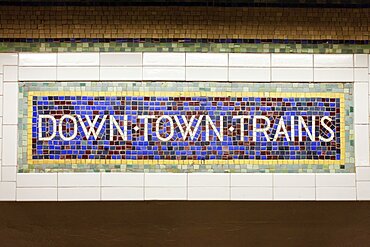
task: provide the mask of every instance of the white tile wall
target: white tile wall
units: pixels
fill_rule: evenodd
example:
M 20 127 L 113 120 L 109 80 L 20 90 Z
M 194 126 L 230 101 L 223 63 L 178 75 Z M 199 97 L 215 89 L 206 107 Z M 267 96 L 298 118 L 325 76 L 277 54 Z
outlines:
M 105 53 L 100 53 L 100 65 L 103 66 L 133 66 L 135 67 L 142 66 L 142 53 L 108 53 L 103 52 Z
M 272 81 L 283 82 L 298 82 L 296 81 L 305 82 L 312 82 L 314 78 L 313 69 L 314 68 L 272 68 Z
M 271 54 L 263 54 L 243 53 L 229 53 L 229 66 L 232 67 L 236 66 L 237 67 L 270 67 Z
M 145 187 L 145 200 L 187 200 L 187 188 L 185 187 Z
M 272 67 L 313 67 L 313 55 L 311 54 L 277 54 L 277 53 L 271 55 Z
M 58 200 L 61 201 L 97 201 L 101 199 L 101 188 L 99 187 L 72 187 L 68 188 L 58 188 Z
M 19 56 L 19 66 L 56 66 L 57 64 L 57 53 L 20 53 Z
M 18 65 L 18 54 L 16 53 L 0 53 L 0 73 L 3 73 L 3 66 L 6 65 Z
M 99 53 L 92 53 L 85 52 L 81 53 L 58 53 L 57 58 L 58 66 L 98 66 L 99 64 Z
M 186 187 L 187 185 L 187 174 L 185 173 L 145 173 L 145 186 L 148 187 Z
M 239 186 L 262 187 L 272 187 L 273 185 L 273 174 L 265 173 L 248 173 L 244 174 L 238 173 L 231 173 L 231 186 L 234 187 Z
M 36 201 L 34 200 L 41 201 L 57 201 L 57 195 L 58 193 L 57 188 L 19 188 L 18 186 L 16 193 L 16 200 L 19 201 Z
M 186 66 L 228 66 L 228 54 L 226 53 L 186 53 Z
M 99 80 L 99 67 L 57 67 L 57 80 L 66 81 L 73 81 L 77 80 L 81 81 L 98 80 Z
M 4 125 L 13 124 L 17 124 L 18 120 L 17 111 L 18 113 L 18 85 L 14 83 L 4 83 L 4 87 L 3 106 L 4 106 L 3 113 L 3 123 Z
M 315 187 L 303 187 L 296 186 L 292 187 L 274 187 L 274 200 L 315 200 Z
M 356 166 L 370 166 L 369 157 L 369 137 L 364 134 L 365 133 L 369 133 L 369 126 L 367 125 L 355 125 L 355 162 Z
M 345 186 L 350 187 L 354 187 L 355 185 L 355 174 L 349 173 L 340 173 L 334 174 L 326 173 L 320 174 L 322 173 L 318 173 L 317 175 L 316 173 L 316 186 L 319 187 L 343 187 Z
M 17 82 L 18 78 L 18 66 L 3 66 L 4 71 L 3 78 L 4 82 Z
M 0 131 L 0 200 L 16 200 L 20 201 L 33 200 L 188 200 L 344 200 L 370 200 L 369 137 L 363 133 L 369 133 L 369 56 L 365 54 L 346 55 L 336 54 L 278 54 L 224 53 L 220 54 L 210 53 L 49 53 L 20 53 L 19 58 L 17 53 L 0 54 L 0 123 L 3 127 Z M 17 144 L 17 107 L 18 79 L 24 81 L 64 81 L 115 80 L 119 81 L 132 80 L 225 81 L 300 81 L 333 82 L 356 81 L 354 93 L 355 99 L 355 144 L 356 174 L 216 174 L 192 173 L 188 174 L 120 173 L 44 173 L 16 174 L 17 156 L 16 150 Z M 1 113 L 1 101 L 4 105 Z
M 30 80 L 35 81 L 55 81 L 57 78 L 57 71 L 56 67 L 19 67 L 19 80 L 22 81 Z
M 144 185 L 144 173 L 102 173 L 102 186 L 108 186 L 127 187 L 143 187 Z
M 340 68 L 349 68 L 353 67 L 353 55 L 351 54 L 315 54 L 314 57 L 314 67 L 322 67 L 329 68 L 327 67 Z
M 7 144 L 6 145 L 2 145 L 2 166 L 16 166 L 17 162 L 17 126 L 15 125 L 3 125 L 3 142 Z
M 358 68 L 360 67 L 364 68 L 368 68 L 368 54 L 355 54 L 354 57 L 354 66 Z
M 18 173 L 17 176 L 17 186 L 18 188 L 27 187 L 35 187 L 33 188 L 40 187 L 57 187 L 57 173 Z
M 185 67 L 143 67 L 143 80 L 171 80 L 184 81 L 185 79 Z
M 205 186 L 209 187 L 214 186 L 230 186 L 230 174 L 226 173 L 212 173 L 214 174 L 206 173 L 189 173 L 188 176 L 188 185 L 189 187 L 196 186 Z
M 189 81 L 227 81 L 228 79 L 228 69 L 225 67 L 186 67 L 186 80 Z
M 270 68 L 257 68 L 237 67 L 230 67 L 229 70 L 229 81 L 241 81 L 262 82 L 268 82 L 272 79 L 271 78 Z
M 0 182 L 0 201 L 15 201 L 16 197 L 16 183 L 14 182 Z
M 356 187 L 317 187 L 316 190 L 316 200 L 356 200 Z
M 185 66 L 185 53 L 160 53 L 156 52 L 150 53 L 152 52 L 145 52 L 143 56 L 143 66 Z
M 273 200 L 273 188 L 272 186 L 270 187 L 231 187 L 231 200 Z
M 109 80 L 107 81 L 114 80 L 120 81 L 131 80 L 129 81 L 136 80 L 141 81 L 142 79 L 142 67 L 100 67 L 100 80 Z
M 305 187 L 314 187 L 315 185 L 315 174 L 313 173 L 303 173 L 299 174 L 293 173 L 295 174 L 289 173 L 280 173 L 282 174 L 276 173 L 278 174 L 274 174 L 273 186 L 278 187 L 294 187 L 298 186 Z
M 188 200 L 230 200 L 230 187 L 188 187 Z
M 317 82 L 345 82 L 349 81 L 350 82 L 354 80 L 354 77 L 353 68 L 314 68 L 314 81 Z
M 100 173 L 58 173 L 58 187 L 87 187 L 100 186 L 100 181 L 101 177 Z
M 102 200 L 144 200 L 144 187 L 102 187 L 101 190 L 101 194 Z
M 368 124 L 369 122 L 369 101 L 368 103 L 369 98 L 367 94 L 363 92 L 368 92 L 369 83 L 367 82 L 359 82 L 354 84 L 354 105 L 355 109 L 354 114 L 354 123 L 357 124 Z

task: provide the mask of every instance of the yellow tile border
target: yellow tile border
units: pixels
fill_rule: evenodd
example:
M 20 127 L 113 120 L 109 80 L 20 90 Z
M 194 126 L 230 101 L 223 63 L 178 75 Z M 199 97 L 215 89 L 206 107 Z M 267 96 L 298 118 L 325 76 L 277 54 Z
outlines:
M 344 93 L 306 93 L 294 92 L 290 93 L 282 92 L 172 92 L 167 92 L 163 91 L 155 92 L 128 91 L 118 92 L 104 92 L 62 91 L 56 92 L 42 91 L 31 91 L 28 93 L 27 134 L 27 161 L 29 165 L 64 164 L 105 164 L 128 165 L 264 165 L 275 164 L 298 165 L 302 164 L 309 165 L 341 165 L 345 164 L 345 153 L 346 149 L 345 130 L 345 102 Z M 118 160 L 96 159 L 72 159 L 54 160 L 50 159 L 36 160 L 32 159 L 32 116 L 32 102 L 32 96 L 144 96 L 148 97 L 153 96 L 183 97 L 194 96 L 232 97 L 285 97 L 302 98 L 307 97 L 340 98 L 340 132 L 341 160 L 311 160 L 307 159 L 297 160 Z

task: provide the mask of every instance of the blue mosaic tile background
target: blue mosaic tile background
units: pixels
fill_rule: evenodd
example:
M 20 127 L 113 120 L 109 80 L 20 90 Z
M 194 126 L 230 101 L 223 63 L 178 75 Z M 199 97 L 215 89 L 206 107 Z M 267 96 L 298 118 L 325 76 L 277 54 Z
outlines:
M 95 171 L 126 172 L 244 172 L 350 172 L 354 172 L 353 111 L 353 100 L 352 95 L 353 87 L 353 83 L 233 83 L 199 82 L 94 82 L 54 82 L 52 83 L 28 83 L 20 84 L 19 103 L 19 146 L 18 151 L 19 163 L 19 172 L 91 172 Z M 27 161 L 27 120 L 28 92 L 37 92 L 49 91 L 54 92 L 67 91 L 92 92 L 114 92 L 131 91 L 152 93 L 157 91 L 164 92 L 275 92 L 293 92 L 344 93 L 345 97 L 345 143 L 346 147 L 345 164 L 341 165 L 337 164 L 284 164 L 284 159 L 278 164 L 247 164 L 243 165 L 225 164 L 183 165 L 185 164 L 156 164 L 156 165 L 141 163 L 143 164 L 102 164 L 28 164 Z M 40 99 L 36 98 L 36 104 L 43 102 L 50 102 L 49 98 L 43 98 L 39 95 Z M 324 107 L 318 98 L 312 107 Z M 337 102 L 330 102 L 329 107 L 335 112 Z M 102 106 L 101 111 L 106 111 L 110 106 Z M 51 107 L 51 105 L 43 105 L 44 111 Z M 300 109 L 292 109 L 289 111 L 297 113 Z M 121 111 L 128 111 L 131 109 L 127 106 Z M 117 101 L 117 98 L 111 97 L 112 102 Z M 131 138 L 135 138 L 140 141 L 139 137 L 132 135 Z M 302 106 L 304 110 L 309 110 L 306 106 Z M 106 130 L 101 132 L 106 135 Z M 45 147 L 39 147 L 41 151 Z M 212 101 L 206 100 L 207 104 Z M 157 141 L 154 136 L 153 142 Z M 108 150 L 111 145 L 107 144 Z M 335 159 L 340 158 L 335 155 Z M 204 107 L 210 107 L 205 104 Z M 75 108 L 71 111 L 77 111 Z M 79 137 L 83 139 L 83 135 Z M 145 100 L 142 100 L 143 105 Z

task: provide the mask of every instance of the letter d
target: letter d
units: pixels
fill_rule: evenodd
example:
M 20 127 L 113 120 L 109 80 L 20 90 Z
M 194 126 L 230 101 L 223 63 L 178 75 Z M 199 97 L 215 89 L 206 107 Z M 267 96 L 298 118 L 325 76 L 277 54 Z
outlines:
M 56 120 L 53 116 L 49 115 L 39 115 L 38 122 L 38 139 L 44 141 L 52 140 L 56 135 Z M 53 131 L 51 136 L 47 137 L 43 137 L 42 128 L 42 120 L 45 119 L 51 119 L 53 123 Z

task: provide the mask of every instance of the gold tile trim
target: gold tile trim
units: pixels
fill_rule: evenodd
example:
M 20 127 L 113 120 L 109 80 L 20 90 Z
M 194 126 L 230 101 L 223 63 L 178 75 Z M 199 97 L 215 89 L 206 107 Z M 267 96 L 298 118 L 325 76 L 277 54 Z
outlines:
M 27 148 L 27 161 L 29 165 L 56 164 L 83 164 L 87 165 L 100 164 L 133 165 L 277 165 L 281 164 L 294 165 L 306 164 L 307 165 L 341 165 L 345 164 L 345 153 L 346 149 L 345 130 L 345 99 L 343 93 L 303 93 L 295 92 L 291 93 L 281 92 L 167 92 L 163 91 L 155 92 L 143 91 L 105 92 L 90 92 L 76 91 L 72 92 L 68 91 L 51 92 L 47 91 L 42 92 L 36 91 L 30 91 L 28 95 Z M 95 159 L 74 159 L 54 160 L 50 159 L 36 160 L 32 159 L 32 96 L 150 96 L 167 96 L 178 97 L 201 96 L 226 97 L 286 97 L 303 98 L 307 97 L 340 98 L 340 130 L 341 152 L 341 160 L 311 160 L 307 159 L 297 160 L 117 160 Z

